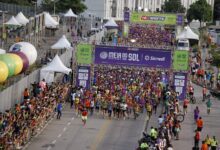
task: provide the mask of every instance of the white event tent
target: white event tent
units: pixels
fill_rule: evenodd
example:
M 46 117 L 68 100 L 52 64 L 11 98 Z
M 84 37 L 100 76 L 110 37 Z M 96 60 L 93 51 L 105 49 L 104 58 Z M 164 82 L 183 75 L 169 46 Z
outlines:
M 106 27 L 108 29 L 113 29 L 118 28 L 118 26 L 115 21 L 111 18 L 112 19 L 108 19 L 110 20 L 103 26 Z
M 45 12 L 44 20 L 45 22 L 45 26 L 48 28 L 52 28 L 53 29 L 58 27 L 59 23 L 55 20 L 54 19 L 50 14 Z
M 42 79 L 46 79 L 44 80 L 48 83 L 50 83 L 54 81 L 54 73 L 57 72 L 61 73 L 68 74 L 72 71 L 71 69 L 66 67 L 63 63 L 58 55 L 56 55 L 52 61 L 45 67 L 41 69 L 40 73 L 40 77 L 41 81 Z
M 73 9 L 69 9 L 65 15 L 64 13 L 64 17 L 73 17 L 77 18 L 77 15 L 71 10 Z
M 27 25 L 25 24 L 29 23 L 29 20 L 24 16 L 22 12 L 19 12 L 15 18 L 18 22 L 19 23 L 22 25 Z
M 16 20 L 14 16 L 13 16 L 4 24 L 14 26 L 21 26 L 21 24 Z
M 197 40 L 199 40 L 199 36 L 195 33 L 193 32 L 189 26 L 184 27 L 184 29 L 179 35 L 178 34 L 176 38 L 177 40 L 182 39 Z
M 51 46 L 51 49 L 66 49 L 71 48 L 71 44 L 70 43 L 67 39 L 65 35 L 63 35 L 55 44 Z
M 0 50 L 0 54 L 5 54 L 7 52 L 5 50 L 1 49 Z

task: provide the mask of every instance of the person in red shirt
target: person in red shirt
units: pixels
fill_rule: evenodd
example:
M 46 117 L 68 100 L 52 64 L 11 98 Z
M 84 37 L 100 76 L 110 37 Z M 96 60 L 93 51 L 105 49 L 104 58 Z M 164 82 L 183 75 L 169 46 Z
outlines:
M 88 113 L 86 109 L 83 109 L 82 114 L 82 119 L 83 125 L 85 125 L 87 120 L 87 117 Z
M 186 100 L 185 98 L 183 104 L 183 108 L 184 116 L 187 112 L 187 108 L 189 103 L 189 100 L 186 98 Z

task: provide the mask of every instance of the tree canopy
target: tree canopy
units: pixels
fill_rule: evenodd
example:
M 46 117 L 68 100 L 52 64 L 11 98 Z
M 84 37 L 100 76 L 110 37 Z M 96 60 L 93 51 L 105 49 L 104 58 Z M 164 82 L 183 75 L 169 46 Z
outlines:
M 187 18 L 190 23 L 193 19 L 206 22 L 211 21 L 212 17 L 212 10 L 211 5 L 208 4 L 206 0 L 199 0 L 194 3 L 190 5 L 190 7 L 187 12 Z
M 212 54 L 213 60 L 211 64 L 214 66 L 219 67 L 220 67 L 220 53 L 215 51 L 212 51 L 211 54 Z
M 186 9 L 185 8 L 181 3 L 181 0 L 166 0 L 164 3 L 164 5 L 162 5 L 162 11 L 170 13 L 184 13 Z
M 56 12 L 64 12 L 68 10 L 70 7 L 74 12 L 74 13 L 78 14 L 84 12 L 87 8 L 85 4 L 84 5 L 83 0 L 55 0 L 55 8 Z M 54 1 L 52 0 L 43 0 L 42 4 L 42 8 L 47 11 L 51 11 L 51 13 L 54 9 Z

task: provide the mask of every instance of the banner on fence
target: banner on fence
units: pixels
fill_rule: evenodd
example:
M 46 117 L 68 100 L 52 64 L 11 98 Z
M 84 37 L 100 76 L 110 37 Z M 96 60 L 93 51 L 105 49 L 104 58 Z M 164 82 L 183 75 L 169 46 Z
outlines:
M 189 56 L 189 51 L 183 50 L 176 50 L 175 52 L 174 50 L 173 63 L 173 69 L 177 71 L 186 71 L 188 70 Z
M 136 23 L 151 24 L 168 25 L 176 25 L 178 21 L 177 18 L 176 14 L 168 14 L 152 13 L 136 12 L 132 12 L 131 15 L 130 19 L 131 23 Z
M 77 80 L 76 82 L 78 87 L 81 86 L 88 89 L 90 88 L 90 66 L 78 66 L 77 71 Z
M 86 64 L 88 65 L 92 63 L 92 45 L 90 44 L 78 44 L 77 47 L 77 51 L 76 55 L 77 63 L 80 64 Z
M 129 11 L 125 11 L 124 14 L 124 22 L 129 22 L 130 20 L 130 12 Z
M 122 47 L 102 46 L 96 46 L 95 51 L 95 63 L 98 64 L 103 64 L 122 65 L 140 66 L 147 67 L 160 68 L 169 69 L 171 66 L 171 52 L 170 50 L 156 49 L 140 48 Z
M 187 90 L 187 73 L 178 72 L 174 72 L 174 87 L 175 91 L 179 93 L 178 96 L 179 100 L 184 100 L 186 96 Z

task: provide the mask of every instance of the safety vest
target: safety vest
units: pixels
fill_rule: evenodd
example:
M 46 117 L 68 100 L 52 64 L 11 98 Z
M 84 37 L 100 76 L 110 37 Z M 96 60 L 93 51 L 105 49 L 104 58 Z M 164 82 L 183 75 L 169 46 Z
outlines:
M 211 142 L 211 146 L 217 146 L 218 143 L 217 140 L 212 139 Z
M 156 138 L 157 138 L 157 131 L 155 129 L 151 129 L 150 133 L 151 137 Z
M 141 143 L 141 144 L 140 148 L 143 149 L 145 149 L 149 147 L 147 143 Z

